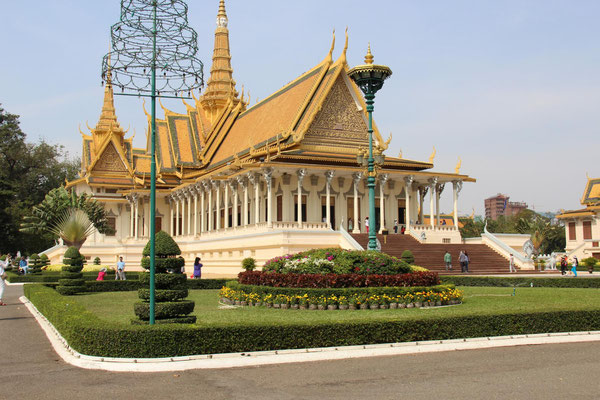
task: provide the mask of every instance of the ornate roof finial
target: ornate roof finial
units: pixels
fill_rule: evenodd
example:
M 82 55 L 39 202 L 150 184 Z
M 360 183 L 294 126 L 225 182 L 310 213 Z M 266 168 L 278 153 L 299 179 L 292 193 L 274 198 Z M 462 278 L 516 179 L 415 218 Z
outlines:
M 220 27 L 227 27 L 228 21 L 225 6 L 225 2 L 224 0 L 220 0 L 219 9 L 217 19 L 217 26 Z
M 436 150 L 435 146 L 433 146 L 433 150 L 431 154 L 429 159 L 429 163 L 433 163 L 434 159 L 436 155 Z
M 459 156 L 457 164 L 455 168 L 455 173 L 458 174 L 459 174 L 462 162 L 461 158 Z
M 332 56 L 335 46 L 335 29 L 334 29 L 332 34 L 333 38 L 332 37 L 332 42 L 329 53 L 328 54 L 327 58 L 330 62 L 332 60 Z
M 365 63 L 368 64 L 373 64 L 374 57 L 373 56 L 371 52 L 370 43 L 370 41 L 368 45 L 368 50 L 366 55 L 365 58 Z
M 346 63 L 346 55 L 348 47 L 348 27 L 346 27 L 345 34 L 345 42 L 344 47 L 342 51 L 341 57 L 341 61 L 342 63 Z

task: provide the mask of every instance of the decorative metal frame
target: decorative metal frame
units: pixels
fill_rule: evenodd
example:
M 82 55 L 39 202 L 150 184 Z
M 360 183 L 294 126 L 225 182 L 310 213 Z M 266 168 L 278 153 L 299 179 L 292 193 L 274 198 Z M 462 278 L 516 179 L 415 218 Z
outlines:
M 188 93 L 203 86 L 203 63 L 196 57 L 197 49 L 197 34 L 188 24 L 187 14 L 188 8 L 183 0 L 121 0 L 121 10 L 120 21 L 111 27 L 111 50 L 102 60 L 102 81 L 122 90 L 116 95 L 143 96 L 151 98 L 151 132 L 150 243 L 150 310 L 149 325 L 155 324 L 155 255 L 156 177 L 156 160 L 155 156 L 156 136 L 156 97 L 184 98 L 183 93 Z

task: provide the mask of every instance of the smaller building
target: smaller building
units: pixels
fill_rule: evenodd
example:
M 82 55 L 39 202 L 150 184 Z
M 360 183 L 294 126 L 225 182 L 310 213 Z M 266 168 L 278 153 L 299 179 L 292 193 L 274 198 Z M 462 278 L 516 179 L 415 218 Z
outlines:
M 499 216 L 503 216 L 507 217 L 516 215 L 523 210 L 528 208 L 527 204 L 523 202 L 509 202 L 510 197 L 506 195 L 500 193 L 495 196 L 490 197 L 484 200 L 486 218 L 496 220 Z
M 586 208 L 575 210 L 563 211 L 556 217 L 565 224 L 566 246 L 565 251 L 573 256 L 577 256 L 580 260 L 583 258 L 592 257 L 600 259 L 600 220 L 599 216 L 600 208 L 600 179 L 592 179 L 588 178 L 588 181 L 581 199 L 581 204 Z

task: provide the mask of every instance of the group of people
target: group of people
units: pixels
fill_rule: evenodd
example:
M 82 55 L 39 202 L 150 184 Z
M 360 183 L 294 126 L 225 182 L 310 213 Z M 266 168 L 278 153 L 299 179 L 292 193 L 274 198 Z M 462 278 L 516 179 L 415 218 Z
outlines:
M 125 269 L 125 262 L 123 261 L 123 257 L 119 257 L 119 261 L 117 263 L 115 273 L 115 280 L 126 280 Z M 203 265 L 200 261 L 200 257 L 196 257 L 194 264 L 194 268 L 193 273 L 191 276 L 192 279 L 201 279 L 201 270 Z M 97 281 L 103 281 L 105 278 L 107 272 L 107 268 L 103 268 L 98 272 Z M 168 273 L 178 273 L 185 274 L 185 268 L 183 265 L 180 269 L 176 270 L 169 270 Z
M 579 265 L 578 258 L 575 256 L 573 257 L 571 265 L 571 269 L 568 273 L 567 271 L 569 264 L 568 259 L 566 255 L 562 256 L 560 262 L 561 271 L 561 275 L 565 275 L 569 273 L 572 273 L 576 278 L 577 276 L 577 268 Z
M 459 264 L 460 264 L 462 273 L 469 273 L 469 268 L 468 270 L 470 260 L 469 256 L 467 252 L 461 250 L 458 257 Z M 452 257 L 449 251 L 445 252 L 444 259 L 446 271 L 453 270 L 452 261 Z

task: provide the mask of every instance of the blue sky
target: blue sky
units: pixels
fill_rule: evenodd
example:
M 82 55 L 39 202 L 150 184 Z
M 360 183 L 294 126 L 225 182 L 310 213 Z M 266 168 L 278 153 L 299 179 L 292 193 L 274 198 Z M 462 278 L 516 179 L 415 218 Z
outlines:
M 357 0 L 314 0 L 292 1 L 270 0 L 227 0 L 233 68 L 239 90 L 243 84 L 253 100 L 264 98 L 323 59 L 329 49 L 332 28 L 338 33 L 336 57 L 343 46 L 343 31 L 348 25 L 350 37 L 348 59 L 350 66 L 361 63 L 369 40 L 377 63 L 389 65 L 394 73 L 377 96 L 375 118 L 383 134 L 394 133 L 388 154 L 396 156 L 401 148 L 406 158 L 426 160 L 436 146 L 435 170 L 453 171 L 459 155 L 462 160 L 462 172 L 477 178 L 478 183 L 465 185 L 460 198 L 460 213 L 483 212 L 483 199 L 499 192 L 509 194 L 514 201 L 525 201 L 539 211 L 578 208 L 587 173 L 594 178 L 600 176 L 596 154 L 600 143 L 600 63 L 599 26 L 600 1 L 519 0 L 515 1 L 379 0 L 377 8 Z M 63 145 L 74 155 L 79 155 L 81 143 L 77 125 L 95 124 L 100 113 L 103 92 L 100 77 L 101 59 L 108 49 L 110 25 L 118 21 L 121 2 L 115 0 L 95 1 L 55 1 L 4 2 L 0 37 L 4 38 L 0 70 L 0 102 L 7 111 L 21 115 L 22 127 L 31 141 L 40 138 Z M 199 34 L 199 58 L 205 62 L 205 75 L 209 73 L 218 0 L 189 0 L 189 23 Z M 115 101 L 120 124 L 136 131 L 135 145 L 143 148 L 145 139 L 145 119 L 139 99 L 120 97 Z M 450 190 L 443 196 L 442 207 L 451 212 Z M 180 103 L 165 101 L 165 105 L 177 111 L 185 110 Z

